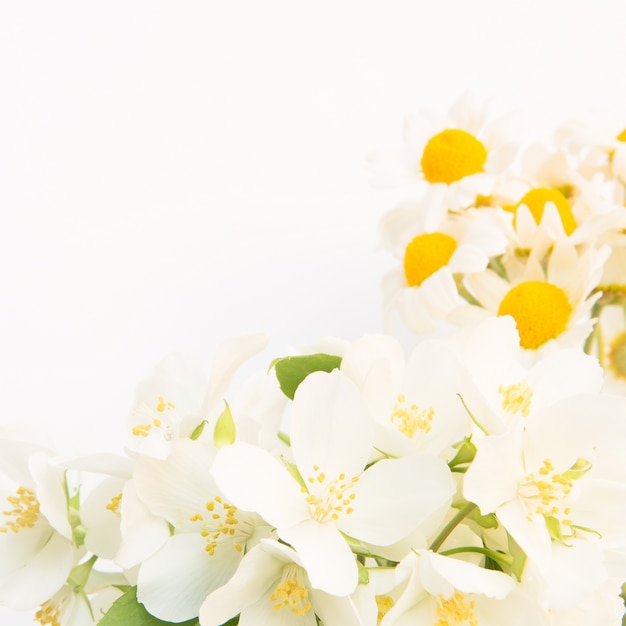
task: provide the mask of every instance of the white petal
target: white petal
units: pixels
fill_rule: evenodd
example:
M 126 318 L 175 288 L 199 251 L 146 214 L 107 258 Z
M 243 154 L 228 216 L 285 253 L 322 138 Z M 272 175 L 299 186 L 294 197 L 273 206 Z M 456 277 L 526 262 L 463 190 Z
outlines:
M 168 523 L 162 518 L 153 515 L 142 501 L 137 496 L 133 480 L 126 482 L 123 491 L 121 506 L 121 522 L 120 526 L 122 537 L 121 548 L 113 560 L 124 569 L 128 569 L 145 560 L 162 546 L 170 535 Z
M 341 518 L 338 524 L 342 531 L 359 540 L 377 545 L 388 545 L 404 537 L 414 530 L 432 513 L 449 502 L 455 491 L 455 486 L 449 469 L 445 462 L 437 457 L 426 454 L 413 454 L 415 455 L 394 460 L 385 459 L 378 462 L 363 473 L 355 487 L 354 512 Z
M 342 473 L 351 476 L 359 475 L 372 454 L 373 440 L 373 419 L 366 406 L 363 397 L 355 384 L 338 370 L 330 372 L 316 372 L 307 377 L 298 388 L 293 401 L 291 421 L 291 440 L 294 459 L 303 478 L 316 475 L 320 469 L 332 480 Z
M 198 534 L 184 533 L 170 537 L 162 548 L 142 564 L 137 581 L 137 597 L 150 613 L 165 621 L 180 622 L 197 616 L 200 606 L 210 592 L 225 584 L 235 572 L 239 563 L 238 553 L 229 545 L 218 545 L 212 557 L 205 550 L 206 540 Z
M 285 564 L 289 562 L 281 553 L 277 554 L 267 547 L 276 543 L 264 541 L 249 552 L 242 560 L 236 572 L 226 584 L 212 592 L 206 599 L 200 609 L 199 617 L 202 626 L 219 626 L 257 602 L 265 600 L 270 604 L 269 596 L 280 579 Z M 280 546 L 290 552 L 294 552 L 285 546 Z
M 446 581 L 454 588 L 466 593 L 472 593 L 484 595 L 493 598 L 501 599 L 507 596 L 515 587 L 515 580 L 504 573 L 485 569 L 471 563 L 433 553 L 426 550 L 421 553 L 422 561 L 421 566 L 423 573 L 423 585 L 433 595 L 442 595 L 442 588 L 436 584 L 436 579 L 429 579 L 434 572 Z M 452 594 L 443 594 L 447 596 Z
M 241 364 L 266 347 L 269 339 L 267 333 L 251 333 L 243 335 L 232 337 L 225 340 L 218 346 L 213 355 L 208 386 L 202 408 L 202 416 L 208 416 L 215 407 L 221 405 L 227 389 L 234 374 Z
M 313 520 L 307 520 L 295 526 L 278 533 L 282 539 L 291 544 L 298 553 L 304 567 L 307 571 L 312 586 L 334 595 L 344 596 L 353 592 L 358 582 L 358 571 L 354 555 L 339 531 L 333 524 L 327 524 L 319 523 Z
M 463 490 L 464 497 L 469 501 L 477 504 L 482 514 L 486 515 L 493 512 L 502 504 L 516 497 L 518 484 L 525 474 L 522 457 L 522 432 L 518 429 L 500 435 L 487 437 L 479 441 L 478 448 L 475 458 L 465 475 Z
M 74 563 L 74 550 L 70 542 L 57 533 L 51 532 L 42 548 L 37 550 L 37 543 L 32 532 L 22 530 L 15 536 L 8 537 L 12 544 L 23 543 L 28 551 L 36 550 L 27 560 L 16 565 L 11 558 L 11 563 L 18 567 L 11 567 L 9 572 L 0 576 L 0 605 L 16 610 L 33 609 L 51 597 L 64 583 Z M 5 543 L 7 534 L 0 534 L 2 561 L 25 551 L 13 550 L 18 546 Z M 4 561 L 3 570 L 8 565 Z
M 217 455 L 211 471 L 218 485 L 228 499 L 241 509 L 257 513 L 268 522 L 278 528 L 293 526 L 301 521 L 310 517 L 309 509 L 298 484 L 281 463 L 264 450 L 245 443 L 240 442 L 222 448 Z

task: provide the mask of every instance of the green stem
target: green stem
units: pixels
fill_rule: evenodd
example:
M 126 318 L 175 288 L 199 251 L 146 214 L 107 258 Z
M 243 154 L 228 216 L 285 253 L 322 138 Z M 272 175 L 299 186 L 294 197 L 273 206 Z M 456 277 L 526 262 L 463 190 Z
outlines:
M 513 560 L 511 556 L 507 554 L 503 554 L 483 547 L 468 546 L 441 551 L 440 554 L 446 556 L 457 554 L 470 552 L 482 554 L 503 565 L 509 567 L 512 565 Z
M 431 551 L 436 552 L 441 546 L 454 529 L 465 518 L 478 506 L 474 503 L 468 502 L 445 526 L 432 543 L 429 548 Z
M 459 397 L 464 407 L 470 418 L 476 425 L 485 435 L 489 435 L 488 431 L 474 416 L 465 402 L 461 394 L 457 393 L 456 395 Z

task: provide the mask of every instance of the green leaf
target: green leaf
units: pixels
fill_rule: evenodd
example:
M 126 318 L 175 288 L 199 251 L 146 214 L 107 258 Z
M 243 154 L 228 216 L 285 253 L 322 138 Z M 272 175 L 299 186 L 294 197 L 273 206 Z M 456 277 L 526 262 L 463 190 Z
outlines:
M 98 623 L 99 626 L 162 626 L 174 623 L 160 620 L 148 613 L 144 606 L 138 602 L 136 595 L 136 587 L 132 587 L 129 591 L 116 600 L 104 616 Z M 199 626 L 199 622 L 197 618 L 180 623 L 179 626 Z
M 288 398 L 293 399 L 296 391 L 301 382 L 311 373 L 318 371 L 330 372 L 341 365 L 341 357 L 322 353 L 300 356 L 295 356 L 275 359 L 270 366 L 275 368 L 277 378 L 281 389 Z
M 236 438 L 236 428 L 229 405 L 225 401 L 225 408 L 217 420 L 214 431 L 214 444 L 217 449 L 224 446 L 233 444 Z

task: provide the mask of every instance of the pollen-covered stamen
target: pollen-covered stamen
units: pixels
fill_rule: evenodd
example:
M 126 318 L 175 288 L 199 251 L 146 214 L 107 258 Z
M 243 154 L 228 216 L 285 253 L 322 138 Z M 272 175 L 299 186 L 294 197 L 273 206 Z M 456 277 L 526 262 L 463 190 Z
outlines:
M 347 479 L 344 473 L 339 474 L 338 478 L 328 481 L 324 472 L 320 471 L 319 466 L 314 466 L 313 470 L 317 473 L 306 479 L 311 486 L 309 490 L 302 488 L 303 493 L 307 494 L 306 501 L 309 505 L 313 518 L 320 522 L 339 519 L 343 514 L 350 515 L 353 511 L 353 503 L 357 495 L 351 491 L 359 480 L 358 476 Z
M 413 438 L 416 432 L 427 433 L 431 431 L 431 425 L 435 412 L 432 407 L 422 408 L 414 403 L 407 405 L 404 394 L 399 394 L 390 418 L 393 425 L 404 435 L 409 439 Z
M 285 566 L 282 575 L 281 580 L 269 597 L 270 600 L 273 604 L 273 609 L 277 611 L 284 608 L 290 610 L 293 615 L 300 616 L 305 615 L 311 608 L 311 603 L 308 598 L 308 589 L 305 583 L 303 572 L 301 568 L 294 564 Z
M 608 369 L 612 372 L 615 377 L 626 380 L 626 332 L 622 332 L 615 337 L 611 342 L 608 351 Z
M 119 518 L 121 516 L 120 512 L 120 508 L 122 497 L 122 493 L 117 494 L 119 495 L 114 496 L 111 500 L 105 507 L 106 510 L 110 511 Z
M 520 283 L 509 290 L 502 300 L 498 310 L 498 316 L 510 315 L 515 319 L 520 338 L 520 345 L 527 349 L 537 349 L 551 339 L 558 337 L 566 328 L 572 312 L 572 307 L 565 292 L 559 287 L 550 283 L 539 281 L 529 281 Z
M 563 474 L 556 472 L 552 463 L 549 459 L 545 459 L 537 474 L 529 473 L 518 486 L 518 492 L 526 504 L 529 520 L 536 514 L 557 519 L 563 526 L 571 526 L 573 522 L 569 518 L 571 510 L 568 500 L 573 487 L 573 479 L 565 477 Z
M 468 176 L 482 172 L 487 159 L 488 153 L 483 143 L 468 132 L 458 129 L 447 129 L 430 138 L 424 149 L 420 163 L 424 177 L 429 182 L 450 184 Z
M 439 603 L 436 609 L 438 620 L 433 626 L 478 626 L 479 622 L 475 614 L 475 600 L 468 600 L 467 596 L 457 591 L 449 599 L 439 595 Z
M 227 503 L 219 496 L 215 496 L 213 500 L 207 502 L 203 512 L 197 512 L 190 516 L 188 520 L 201 524 L 201 535 L 206 541 L 205 551 L 212 557 L 219 545 L 227 540 L 237 552 L 242 553 L 245 542 L 247 538 L 246 530 L 239 526 L 241 521 L 237 516 L 237 507 Z
M 457 246 L 456 240 L 449 235 L 439 232 L 434 233 L 424 233 L 415 237 L 406 247 L 403 264 L 405 276 L 408 286 L 419 286 L 425 280 L 437 271 L 448 264 Z
M 2 526 L 0 523 L 0 533 L 6 533 L 10 531 L 17 533 L 22 529 L 34 527 L 40 515 L 40 506 L 34 492 L 30 489 L 23 486 L 19 486 L 16 491 L 15 495 L 11 495 L 7 497 L 7 501 L 11 505 L 10 509 L 2 511 L 2 516 L 10 518 Z
M 576 228 L 576 223 L 571 206 L 567 198 L 558 189 L 552 188 L 534 188 L 527 192 L 518 203 L 515 208 L 516 212 L 519 206 L 524 205 L 528 207 L 537 225 L 541 222 L 546 204 L 550 202 L 555 205 L 562 222 L 564 232 L 569 236 Z
M 377 595 L 375 599 L 378 611 L 377 620 L 377 624 L 380 624 L 385 615 L 391 610 L 395 604 L 394 600 L 388 595 Z
M 528 383 L 524 379 L 520 382 L 506 386 L 501 385 L 497 388 L 502 397 L 502 409 L 507 413 L 515 415 L 519 413 L 524 417 L 529 416 L 533 392 Z
M 60 617 L 60 607 L 55 603 L 50 600 L 40 606 L 40 609 L 36 612 L 34 620 L 43 626 L 61 626 Z
M 171 427 L 170 418 L 165 415 L 174 410 L 175 406 L 173 403 L 165 401 L 160 395 L 157 399 L 156 407 L 152 408 L 142 401 L 137 404 L 133 409 L 132 414 L 132 418 L 138 419 L 139 423 L 132 427 L 131 431 L 134 436 L 141 437 L 146 437 L 157 434 L 161 434 L 167 441 L 171 439 Z

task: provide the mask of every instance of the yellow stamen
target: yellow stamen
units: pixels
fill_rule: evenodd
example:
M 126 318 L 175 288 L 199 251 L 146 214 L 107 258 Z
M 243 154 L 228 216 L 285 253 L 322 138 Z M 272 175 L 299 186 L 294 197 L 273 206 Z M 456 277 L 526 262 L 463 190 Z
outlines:
M 395 602 L 390 596 L 386 595 L 377 595 L 376 598 L 377 610 L 378 608 L 377 624 L 380 624 L 383 618 L 390 610 L 394 606 Z
M 425 178 L 428 182 L 450 184 L 468 176 L 482 172 L 487 159 L 488 153 L 482 142 L 468 132 L 458 129 L 447 129 L 430 138 L 424 149 L 421 160 L 421 167 Z
M 513 414 L 521 413 L 522 416 L 527 417 L 530 412 L 530 408 L 533 392 L 526 381 L 522 381 L 508 386 L 500 385 L 497 390 L 503 396 L 502 407 L 505 412 Z
M 530 211 L 536 223 L 540 223 L 543 215 L 546 203 L 552 202 L 556 207 L 562 222 L 565 233 L 569 235 L 575 230 L 576 224 L 569 201 L 558 189 L 548 188 L 535 188 L 527 192 L 518 203 L 515 209 L 522 205 L 526 205 Z
M 289 609 L 291 613 L 297 616 L 304 616 L 311 608 L 311 603 L 308 599 L 308 589 L 298 582 L 295 577 L 284 580 L 277 585 L 274 591 L 270 596 L 270 601 L 274 603 L 273 608 L 277 611 L 283 608 Z
M 120 517 L 120 506 L 122 498 L 122 493 L 120 493 L 113 497 L 110 503 L 105 506 L 106 510 L 110 511 L 117 516 Z
M 421 408 L 416 404 L 412 404 L 407 406 L 404 394 L 399 394 L 390 419 L 393 425 L 403 434 L 410 439 L 415 435 L 416 431 L 427 433 L 431 431 L 431 423 L 434 417 L 435 412 L 432 407 L 425 408 Z
M 465 595 L 457 591 L 450 598 L 446 599 L 441 596 L 439 598 L 439 605 L 437 608 L 437 614 L 438 620 L 433 626 L 472 626 L 478 626 L 479 622 L 474 613 L 475 605 L 475 601 L 470 599 L 469 603 Z
M 441 268 L 448 264 L 457 246 L 455 239 L 445 233 L 426 233 L 416 236 L 407 246 L 404 257 L 404 272 L 408 286 L 419 286 L 427 278 Z
M 501 302 L 498 311 L 499 316 L 510 315 L 515 319 L 520 338 L 520 344 L 523 348 L 532 349 L 537 349 L 548 341 L 557 337 L 566 329 L 572 310 L 571 306 L 564 291 L 555 285 L 546 282 L 536 281 L 527 281 L 519 284 L 509 290 Z
M 349 493 L 358 481 L 358 477 L 353 477 L 347 481 L 344 473 L 340 474 L 338 478 L 327 482 L 325 473 L 320 472 L 318 467 L 318 474 L 307 478 L 308 482 L 314 485 L 317 483 L 322 485 L 322 491 L 316 494 L 307 494 L 306 501 L 309 504 L 312 516 L 318 521 L 323 522 L 329 519 L 335 520 L 339 520 L 339 514 L 343 514 L 350 515 L 353 511 L 352 504 L 356 497 L 356 493 Z
M 51 601 L 46 601 L 35 614 L 35 621 L 36 621 L 43 626 L 61 626 L 60 619 L 60 609 L 58 605 Z
M 1 512 L 4 517 L 14 518 L 6 521 L 4 525 L 0 527 L 0 533 L 7 533 L 9 530 L 16 533 L 26 528 L 33 528 L 39 517 L 39 503 L 34 492 L 30 489 L 19 485 L 15 495 L 8 496 L 7 499 L 12 508 Z

